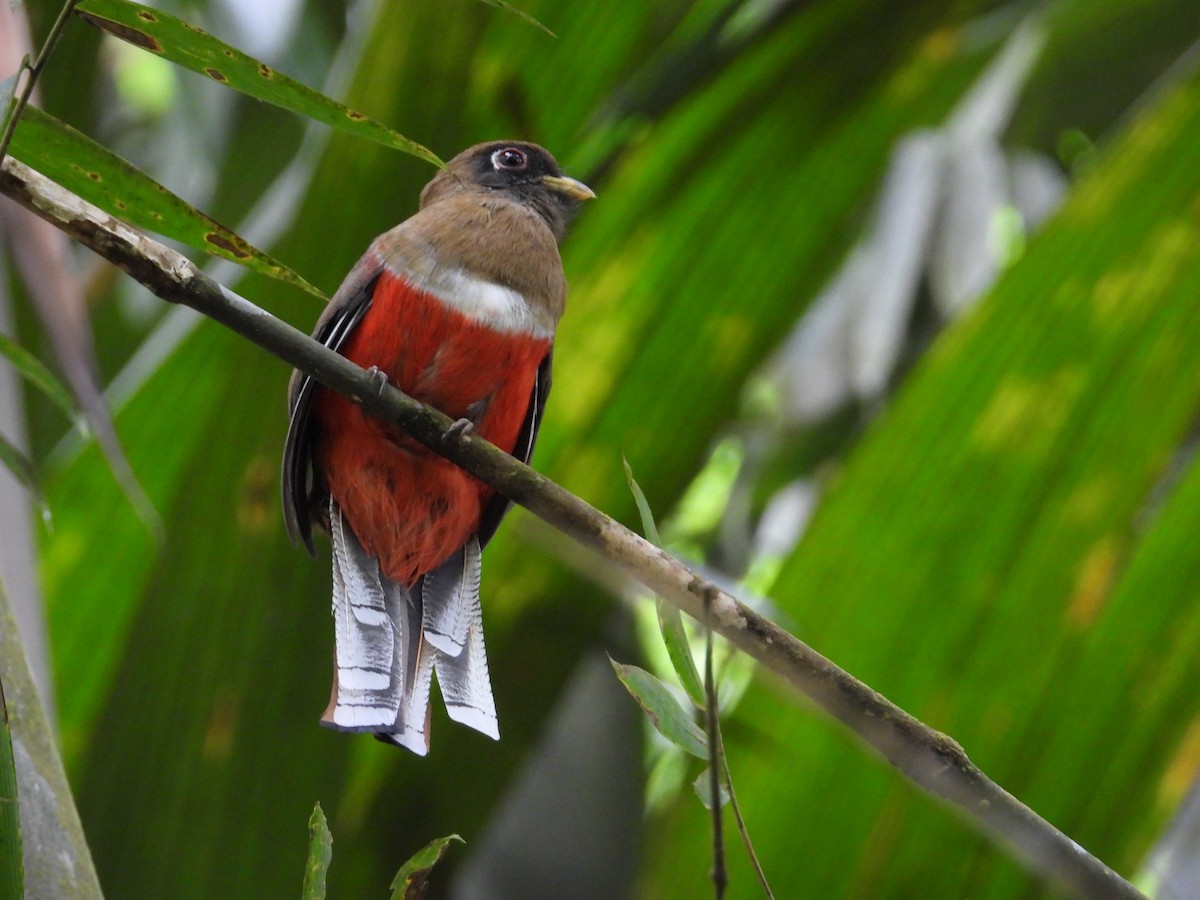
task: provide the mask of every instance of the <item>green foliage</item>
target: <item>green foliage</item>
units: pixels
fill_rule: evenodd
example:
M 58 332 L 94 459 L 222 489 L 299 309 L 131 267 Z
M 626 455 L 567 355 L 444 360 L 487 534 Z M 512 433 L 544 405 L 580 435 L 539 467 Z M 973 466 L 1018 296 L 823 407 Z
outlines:
M 1056 6 L 1045 53 L 1012 130 L 1046 151 L 1060 138 L 1084 171 L 1059 217 L 1027 242 L 983 305 L 936 340 L 846 463 L 827 468 L 824 505 L 769 592 L 782 617 L 805 640 L 962 744 L 1000 782 L 1125 874 L 1131 874 L 1191 778 L 1199 620 L 1195 608 L 1200 473 L 1185 448 L 1200 400 L 1197 217 L 1200 97 L 1195 80 L 1131 104 L 1191 40 L 1188 2 L 1112 0 Z M 639 516 L 620 469 L 623 450 L 636 471 L 647 509 L 670 511 L 740 412 L 746 387 L 857 237 L 894 142 L 915 128 L 940 124 L 994 52 L 1005 25 L 984 2 L 750 4 L 545 0 L 528 6 L 559 40 L 477 3 L 380 3 L 355 58 L 345 100 L 446 154 L 506 133 L 541 141 L 599 193 L 563 247 L 572 294 L 556 347 L 555 381 L 535 465 L 627 523 Z M 42 473 L 56 526 L 41 542 L 64 748 L 103 881 L 123 896 L 287 896 L 304 856 L 278 837 L 324 797 L 339 835 L 339 864 L 328 875 L 333 896 L 367 896 L 396 870 L 396 849 L 456 830 L 474 841 L 538 744 L 550 706 L 579 655 L 611 640 L 608 596 L 518 511 L 488 549 L 483 586 L 491 663 L 504 739 L 496 746 L 435 715 L 433 755 L 423 761 L 315 725 L 329 682 L 328 570 L 287 545 L 276 501 L 286 370 L 217 328 L 131 323 L 129 303 L 98 295 L 94 310 L 104 359 L 126 361 L 133 341 L 155 351 L 155 364 L 127 372 L 117 422 L 132 464 L 169 527 L 160 546 L 129 510 L 94 446 L 60 448 Z M 1033 896 L 1040 890 L 1013 864 L 766 680 L 756 681 L 725 728 L 726 748 L 757 848 L 780 896 Z M 297 211 L 272 253 L 330 292 L 371 238 L 412 211 L 429 167 L 338 133 L 306 150 L 316 167 L 293 177 Z M 707 890 L 708 823 L 688 791 L 651 819 L 637 891 L 643 896 L 694 896 Z M 231 104 L 229 147 L 264 143 L 272 121 L 249 102 L 193 78 L 181 104 Z M 306 329 L 317 311 L 292 289 L 251 276 L 232 287 Z M 309 8 L 292 63 L 324 72 L 341 33 Z M 50 66 L 45 94 L 90 110 L 92 75 Z M 200 157 L 222 184 L 256 185 L 239 153 Z M 184 25 L 160 39 L 204 61 L 215 46 Z M 58 409 L 32 396 L 34 434 L 62 430 Z M 732 897 L 757 894 L 750 870 L 732 853 Z M 194 116 L 191 127 L 216 143 L 223 129 Z M 134 7 L 86 0 L 94 18 Z M 80 51 L 62 65 L 100 65 L 103 55 Z
M 38 389 L 77 422 L 74 402 L 67 391 L 53 374 L 29 351 L 4 334 L 0 334 L 0 356 L 26 380 Z M 32 462 L 15 444 L 0 434 L 0 464 L 12 475 L 42 504 L 42 499 L 36 470 Z
M 6 335 L 0 333 L 0 356 L 4 357 L 24 379 L 39 390 L 46 398 L 50 400 L 71 419 L 75 420 L 77 413 L 75 402 L 68 391 L 54 374 L 35 356 Z
M 66 124 L 34 107 L 27 107 L 15 131 L 10 149 L 13 156 L 112 215 L 131 224 L 182 242 L 202 251 L 233 261 L 322 297 L 319 291 L 290 269 L 248 243 L 241 237 L 187 203 L 123 159 Z
M 2 435 L 0 435 L 0 465 L 12 475 L 32 494 L 40 499 L 40 491 L 36 471 L 31 461 L 18 447 Z
M 38 689 L 33 680 L 5 586 L 0 583 L 0 681 L 3 685 L 3 729 L 11 739 L 0 753 L 0 873 L 0 890 L 12 890 L 13 894 L 0 894 L 37 900 L 67 896 L 81 900 L 99 900 L 101 893 L 94 867 L 57 748 L 56 741 Z M 24 893 L 18 889 L 17 874 L 22 876 Z M 19 779 L 13 775 L 19 758 Z
M 427 894 L 429 874 L 444 856 L 450 844 L 454 841 L 462 842 L 462 838 L 455 834 L 433 840 L 406 861 L 394 878 L 390 886 L 392 900 L 419 900 Z M 302 894 L 303 900 L 326 900 L 326 880 L 332 857 L 332 837 L 322 807 L 317 802 L 309 821 L 309 849 Z
M 16 93 L 20 82 L 20 78 L 25 66 L 29 64 L 29 57 L 26 53 L 20 68 L 0 82 L 0 105 L 4 110 L 4 114 L 0 119 L 0 133 L 6 130 L 16 102 Z
M 705 733 L 694 721 L 689 713 L 672 694 L 669 687 L 652 674 L 638 667 L 610 660 L 616 675 L 639 705 L 658 732 L 670 742 L 696 757 L 708 760 L 709 755 Z
M 514 15 L 539 29 L 553 39 L 556 35 L 535 18 L 522 10 L 502 0 L 481 0 L 479 1 L 502 10 Z
M 18 790 L 8 712 L 4 697 L 2 684 L 0 684 L 0 900 L 21 900 L 24 896 L 24 866 L 23 862 Z
M 943 336 L 839 477 L 811 529 L 781 574 L 773 594 L 811 643 L 931 725 L 956 737 L 985 771 L 1118 870 L 1131 872 L 1162 821 L 1161 791 L 1181 789 L 1166 780 L 1172 754 L 1200 707 L 1191 689 L 1199 635 L 1194 590 L 1200 559 L 1177 543 L 1200 525 L 1190 494 L 1200 470 L 1188 456 L 1172 459 L 1193 426 L 1200 398 L 1200 230 L 1194 213 L 1200 178 L 1187 150 L 1200 140 L 1200 84 L 1194 80 L 1160 99 L 1078 186 L 1066 207 L 973 315 Z M 730 755 L 743 805 L 756 812 L 757 847 L 769 870 L 799 843 L 805 847 L 805 864 L 779 869 L 773 880 L 781 894 L 902 896 L 911 877 L 931 896 L 1007 897 L 1029 889 L 1016 867 L 854 752 L 823 722 L 779 711 L 778 693 L 762 684 L 745 698 L 729 728 L 771 721 L 770 744 Z M 703 825 L 689 821 L 674 829 L 657 878 L 670 878 L 680 864 L 699 872 L 708 851 Z M 871 835 L 868 853 L 848 866 L 843 852 L 852 835 Z M 820 810 L 819 817 L 796 816 L 794 810 Z M 804 778 L 780 778 L 784 766 Z
M 426 895 L 428 880 L 431 871 L 444 857 L 451 843 L 455 841 L 462 843 L 463 839 L 457 833 L 443 837 L 434 839 L 410 858 L 397 873 L 390 886 L 392 900 L 419 900 Z
M 332 837 L 323 811 L 319 802 L 314 807 L 308 826 L 309 834 L 309 846 L 302 891 L 302 900 L 326 900 L 326 878 L 332 858 Z
M 697 707 L 703 708 L 705 704 L 704 688 L 692 654 L 689 640 L 684 627 L 681 614 L 678 608 L 656 597 L 655 603 L 661 636 L 674 670 L 688 696 Z M 627 483 L 636 503 L 644 533 L 651 542 L 658 546 L 662 545 L 655 519 L 644 494 L 634 478 L 632 469 L 627 460 L 623 460 Z
M 712 779 L 711 768 L 706 768 L 696 777 L 692 784 L 692 788 L 698 798 L 705 808 L 711 810 L 713 805 L 713 794 L 711 785 Z M 728 804 L 730 796 L 725 779 L 721 779 L 718 784 L 718 797 L 719 803 L 722 807 Z
M 75 407 L 70 395 L 57 379 L 34 355 L 7 336 L 0 333 L 0 356 L 30 383 L 37 387 L 47 397 L 74 419 Z M 0 434 L 0 464 L 41 502 L 41 495 L 36 471 L 33 464 L 21 450 L 4 436 Z
M 159 10 L 123 0 L 83 0 L 75 9 L 76 15 L 103 31 L 245 94 L 358 136 L 413 155 L 440 167 L 441 161 L 431 151 L 382 124 L 302 84 L 206 33 L 202 29 Z

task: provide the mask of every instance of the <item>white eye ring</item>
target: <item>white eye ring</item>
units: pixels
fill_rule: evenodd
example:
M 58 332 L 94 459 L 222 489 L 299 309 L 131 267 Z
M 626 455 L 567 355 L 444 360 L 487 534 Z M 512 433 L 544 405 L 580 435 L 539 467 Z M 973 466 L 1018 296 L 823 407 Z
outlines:
M 524 171 L 528 165 L 528 157 L 523 151 L 514 147 L 506 147 L 495 151 L 492 155 L 491 160 L 493 167 L 496 171 L 506 171 L 515 172 Z

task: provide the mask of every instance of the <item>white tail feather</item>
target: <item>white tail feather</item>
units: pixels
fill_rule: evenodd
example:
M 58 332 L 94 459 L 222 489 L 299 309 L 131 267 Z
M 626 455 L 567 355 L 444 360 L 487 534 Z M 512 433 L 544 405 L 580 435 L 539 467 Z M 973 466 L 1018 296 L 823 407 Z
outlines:
M 322 721 L 339 729 L 372 732 L 421 756 L 429 753 L 430 689 L 435 672 L 450 717 L 497 740 L 499 735 L 486 658 L 479 596 L 481 561 L 479 542 L 474 537 L 435 572 L 428 574 L 412 595 L 401 585 L 383 576 L 376 559 L 367 553 L 344 518 L 337 503 L 330 500 L 329 513 L 333 552 L 333 614 L 335 619 L 336 671 L 333 700 Z
M 422 587 L 423 616 L 422 627 L 425 638 L 439 650 L 451 656 L 456 656 L 462 652 L 470 623 L 470 610 L 479 604 L 479 596 L 481 569 L 481 553 L 477 539 L 473 536 L 462 549 L 424 579 Z
M 400 622 L 395 622 L 389 612 L 376 561 L 368 556 L 344 521 L 337 503 L 330 502 L 330 528 L 332 537 L 334 585 L 332 610 L 335 621 L 336 697 L 332 711 L 327 714 L 328 721 L 339 728 L 364 729 L 393 724 L 400 709 L 404 686 L 404 669 L 395 665 L 396 657 L 403 658 L 404 633 Z
M 434 665 L 440 689 L 450 718 L 483 733 L 494 739 L 499 740 L 498 723 L 485 652 L 481 609 L 477 594 L 473 605 L 469 610 L 468 619 L 469 623 L 465 644 L 465 652 L 452 656 L 439 653 Z
M 388 736 L 393 742 L 423 756 L 428 753 L 430 745 L 429 723 L 430 719 L 430 689 L 435 657 L 439 652 L 423 639 L 420 644 L 411 691 L 405 699 L 400 717 L 395 724 L 399 729 Z

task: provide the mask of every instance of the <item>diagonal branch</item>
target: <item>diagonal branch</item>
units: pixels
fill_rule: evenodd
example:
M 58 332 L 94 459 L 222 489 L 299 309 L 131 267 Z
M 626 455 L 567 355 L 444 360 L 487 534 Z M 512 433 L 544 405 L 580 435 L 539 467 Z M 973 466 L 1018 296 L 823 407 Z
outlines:
M 116 265 L 166 301 L 185 304 L 216 320 L 329 387 L 357 399 L 369 413 L 394 424 L 592 550 L 721 635 L 803 693 L 916 784 L 945 801 L 974 828 L 1005 846 L 1033 872 L 1081 898 L 1141 898 L 1139 891 L 983 774 L 951 738 L 925 725 L 785 631 L 713 585 L 658 548 L 545 477 L 474 435 L 445 439 L 452 420 L 389 386 L 379 387 L 364 370 L 202 274 L 189 260 L 120 222 L 11 158 L 0 167 L 0 190 Z

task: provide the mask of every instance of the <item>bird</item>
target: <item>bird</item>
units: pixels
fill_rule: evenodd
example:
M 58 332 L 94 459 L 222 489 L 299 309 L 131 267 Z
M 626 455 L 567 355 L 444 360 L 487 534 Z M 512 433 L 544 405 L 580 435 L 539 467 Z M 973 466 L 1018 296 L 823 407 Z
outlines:
M 485 650 L 480 599 L 481 554 L 511 502 L 396 427 L 366 414 L 360 405 L 294 370 L 288 389 L 289 426 L 282 459 L 282 500 L 285 525 L 293 545 L 303 544 L 314 558 L 313 526 L 328 532 L 332 548 L 335 669 L 330 700 L 320 722 L 337 730 L 368 733 L 424 756 L 430 749 L 430 684 L 435 675 L 449 717 L 497 740 L 499 733 Z M 527 464 L 530 460 L 550 388 L 554 332 L 565 307 L 567 285 L 558 247 L 577 208 L 595 195 L 584 183 L 564 175 L 551 153 L 532 142 L 500 141 L 473 145 L 450 160 L 422 190 L 417 213 L 372 241 L 319 317 L 312 337 L 390 384 L 455 419 L 454 432 L 472 431 Z

